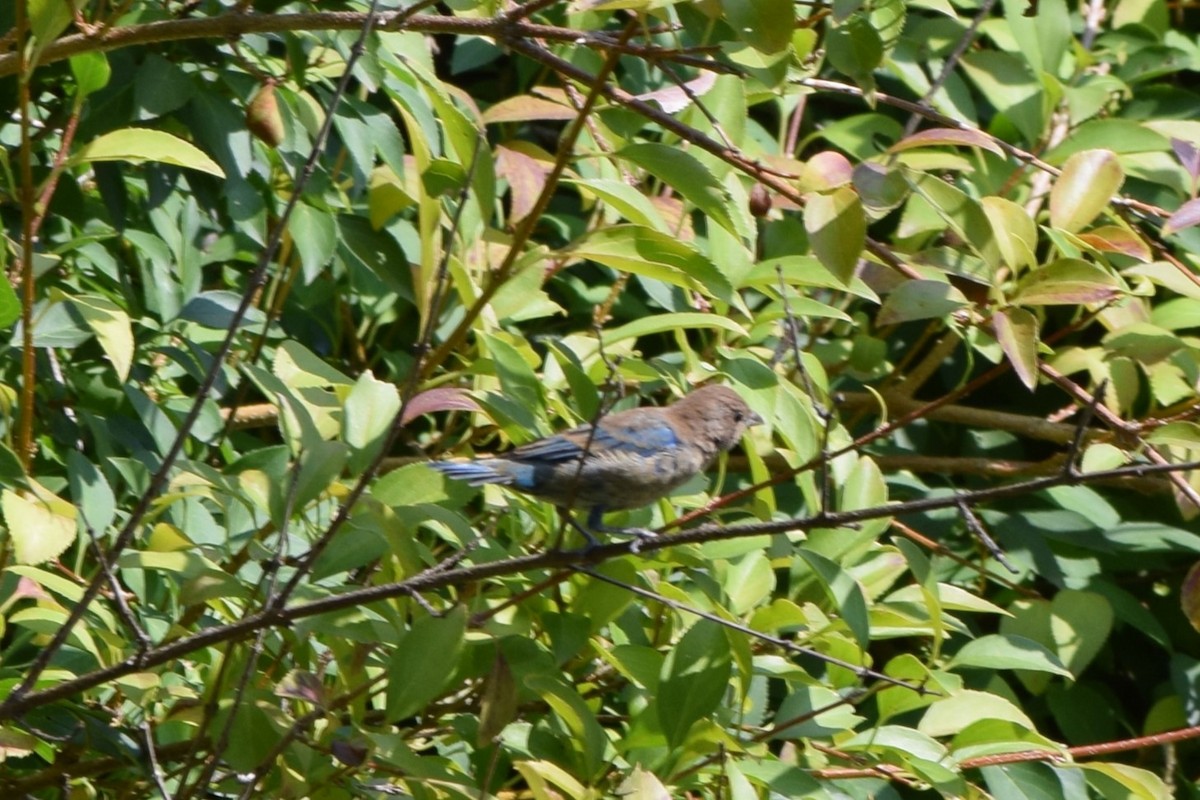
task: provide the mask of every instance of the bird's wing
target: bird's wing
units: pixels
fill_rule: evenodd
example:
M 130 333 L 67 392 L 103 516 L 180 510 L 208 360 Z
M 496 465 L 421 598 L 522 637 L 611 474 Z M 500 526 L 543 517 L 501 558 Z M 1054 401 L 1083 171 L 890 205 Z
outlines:
M 680 444 L 676 432 L 661 415 L 647 412 L 658 409 L 635 409 L 629 412 L 622 412 L 602 419 L 594 434 L 592 425 L 583 425 L 553 436 L 520 447 L 508 453 L 506 457 L 522 461 L 564 462 L 579 458 L 585 450 L 594 454 L 613 452 L 627 453 L 642 456 L 650 456 Z

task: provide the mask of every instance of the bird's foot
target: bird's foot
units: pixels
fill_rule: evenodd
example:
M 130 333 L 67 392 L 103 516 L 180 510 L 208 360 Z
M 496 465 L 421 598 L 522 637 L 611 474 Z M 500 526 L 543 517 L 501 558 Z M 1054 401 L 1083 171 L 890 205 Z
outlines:
M 650 529 L 638 527 L 612 527 L 601 525 L 594 528 L 595 532 L 616 536 L 625 536 L 634 538 L 636 540 L 631 544 L 630 551 L 635 554 L 640 552 L 641 543 L 646 540 L 652 539 L 657 537 L 656 533 Z

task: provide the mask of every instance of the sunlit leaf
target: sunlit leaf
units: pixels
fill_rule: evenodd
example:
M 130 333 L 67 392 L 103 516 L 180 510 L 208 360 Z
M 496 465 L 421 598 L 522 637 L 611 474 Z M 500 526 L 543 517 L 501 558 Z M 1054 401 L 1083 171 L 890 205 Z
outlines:
M 1050 200 L 1050 213 L 1051 223 L 1054 227 L 1073 232 L 1084 228 L 1106 209 L 1110 200 L 1119 190 L 1124 181 L 1124 172 L 1115 154 L 1111 150 L 1096 149 L 1076 153 L 1067 160 L 1051 191 Z
M 105 161 L 124 161 L 134 163 L 156 161 L 196 170 L 224 178 L 224 173 L 220 166 L 195 146 L 164 131 L 141 128 L 125 128 L 102 135 L 90 142 L 74 154 L 70 160 L 71 164 Z

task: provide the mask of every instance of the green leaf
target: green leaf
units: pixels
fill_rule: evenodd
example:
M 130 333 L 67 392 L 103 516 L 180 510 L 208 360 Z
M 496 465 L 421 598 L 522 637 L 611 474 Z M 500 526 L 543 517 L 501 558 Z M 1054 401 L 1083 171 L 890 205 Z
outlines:
M 1056 656 L 1036 641 L 1021 636 L 992 634 L 968 642 L 955 654 L 948 665 L 948 669 L 979 668 L 992 670 L 999 669 L 1018 669 L 1040 671 L 1071 678 L 1071 672 L 1065 668 Z
M 72 21 L 73 13 L 77 8 L 79 0 L 28 0 L 27 9 L 30 31 L 37 40 L 37 48 L 35 52 L 39 52 L 60 35 Z M 29 63 L 36 64 L 38 59 L 34 57 Z
M 914 179 L 910 178 L 913 191 L 925 199 L 940 218 L 951 227 L 992 270 L 998 267 L 1001 261 L 1000 247 L 989 216 L 979 202 L 961 190 L 934 175 L 923 173 Z
M 1101 267 L 1079 259 L 1062 258 L 1033 271 L 1020 280 L 1012 300 L 1019 305 L 1070 305 L 1103 302 L 1123 293 L 1124 287 L 1120 279 Z
M 465 605 L 457 605 L 440 617 L 420 616 L 394 646 L 387 667 L 386 711 L 388 720 L 396 722 L 419 711 L 440 694 L 453 676 L 459 653 L 463 646 L 466 629 L 467 613 Z
M 68 479 L 73 501 L 86 526 L 98 536 L 104 533 L 115 518 L 116 512 L 116 499 L 112 489 L 99 469 L 81 453 L 72 449 L 68 454 Z
M 10 280 L 0 281 L 0 328 L 7 328 L 20 318 L 22 307 Z
M 798 554 L 812 569 L 829 599 L 831 606 L 845 622 L 860 648 L 865 651 L 870 643 L 868 604 L 860 586 L 854 577 L 840 567 L 833 561 L 808 549 L 800 549 Z
M 1062 143 L 1047 153 L 1045 159 L 1049 164 L 1056 165 L 1062 164 L 1071 156 L 1087 150 L 1104 149 L 1120 154 L 1128 154 L 1167 151 L 1171 148 L 1169 138 L 1136 119 L 1104 118 L 1089 121 L 1071 131 L 1071 135 Z
M 723 626 L 706 620 L 699 620 L 679 641 L 669 654 L 662 667 L 657 698 L 658 720 L 669 745 L 674 748 L 683 744 L 694 723 L 714 711 L 727 691 L 732 668 L 731 653 Z
M 351 473 L 360 472 L 377 455 L 392 427 L 400 408 L 399 394 L 395 386 L 389 382 L 377 380 L 368 369 L 358 379 L 345 400 L 343 429 L 345 442 L 353 449 L 350 463 Z
M 860 199 L 855 191 L 847 186 L 826 194 L 807 194 L 804 215 L 805 228 L 809 235 L 813 253 L 826 268 L 843 283 L 847 283 L 851 278 L 861 256 L 866 240 L 866 220 Z
M 272 373 L 287 386 L 293 388 L 338 386 L 352 386 L 351 379 L 339 372 L 297 341 L 287 340 L 280 344 L 272 365 Z
M 721 4 L 728 22 L 742 40 L 758 51 L 771 54 L 784 50 L 791 44 L 793 31 L 796 26 L 796 16 L 794 4 L 789 0 L 722 0 Z
M 1112 625 L 1112 608 L 1103 595 L 1071 589 L 1062 589 L 1052 601 L 1036 600 L 1021 600 L 1008 607 L 1013 617 L 1001 620 L 1000 629 L 1002 633 L 1029 638 L 1051 649 L 1077 679 L 1108 640 Z
M 80 99 L 103 88 L 108 84 L 111 74 L 111 68 L 104 53 L 96 51 L 86 51 L 73 56 L 69 59 L 71 70 L 74 77 L 76 90 Z
M 963 690 L 948 697 L 937 700 L 927 709 L 918 726 L 919 731 L 933 737 L 942 737 L 956 734 L 982 719 L 1003 720 L 1015 723 L 1028 730 L 1036 730 L 1036 726 L 1026 713 L 1004 697 L 984 691 Z
M 1115 154 L 1111 150 L 1095 149 L 1080 152 L 1070 157 L 1065 164 L 1051 191 L 1050 200 L 1050 220 L 1054 227 L 1073 232 L 1078 231 L 1089 224 L 1106 209 L 1112 197 L 1116 195 L 1124 181 L 1124 172 Z
M 735 321 L 725 316 L 693 312 L 680 312 L 648 316 L 602 333 L 602 340 L 606 346 L 628 339 L 676 330 L 703 328 L 712 328 L 724 330 L 738 337 L 748 337 L 747 331 Z
M 44 637 L 52 636 L 61 630 L 68 617 L 67 611 L 60 607 L 49 607 L 42 606 L 24 608 L 13 613 L 7 620 L 9 624 L 37 633 Z M 95 666 L 101 665 L 103 661 L 95 641 L 86 625 L 77 624 L 72 628 L 67 640 L 70 645 L 91 654 L 95 660 Z
M 299 457 L 299 471 L 294 488 L 293 507 L 295 512 L 300 512 L 312 501 L 329 491 L 334 481 L 339 477 L 349 457 L 349 450 L 343 442 L 317 441 L 306 441 Z
M 1064 783 L 1070 771 L 1066 769 L 1057 769 L 1045 763 L 1034 762 L 984 766 L 980 771 L 989 792 L 995 800 L 1048 800 L 1052 798 L 1083 798 L 1089 796 L 1081 781 L 1070 781 L 1077 784 L 1072 792 Z
M 589 778 L 605 767 L 610 744 L 604 730 L 597 720 L 595 714 L 573 686 L 564 684 L 556 678 L 535 674 L 525 679 L 525 685 L 540 696 L 550 707 L 569 733 L 564 745 L 575 754 L 577 771 Z
M 730 611 L 739 616 L 751 610 L 764 600 L 775 589 L 775 577 L 770 562 L 761 550 L 755 550 L 746 554 L 720 573 L 722 585 L 729 598 Z
M 632 186 L 617 180 L 596 178 L 592 179 L 563 180 L 563 184 L 579 186 L 583 195 L 594 196 L 611 208 L 616 215 L 632 223 L 654 229 L 662 233 L 670 233 L 667 223 L 659 211 L 647 197 Z
M 853 707 L 839 702 L 839 694 L 822 686 L 807 686 L 799 685 L 780 703 L 775 715 L 776 727 L 771 739 L 798 740 L 805 738 L 826 737 L 853 730 L 865 721 L 864 717 L 855 713 Z
M 1125 764 L 1113 763 L 1085 763 L 1077 766 L 1086 774 L 1089 785 L 1093 787 L 1100 797 L 1108 798 L 1112 797 L 1129 798 L 1133 800 L 1170 800 L 1175 796 L 1159 775 L 1147 770 Z
M 993 316 L 993 323 L 997 339 L 1010 363 L 1021 382 L 1031 391 L 1036 387 L 1038 376 L 1038 333 L 1040 325 L 1036 316 L 1026 309 L 1016 307 L 995 312 Z
M 741 235 L 728 209 L 732 201 L 728 192 L 706 166 L 694 156 L 679 148 L 656 143 L 642 143 L 627 146 L 618 151 L 617 156 L 635 164 L 664 182 L 710 218 L 735 235 Z
M 195 146 L 166 132 L 142 128 L 127 128 L 100 135 L 75 153 L 69 160 L 70 165 L 104 161 L 124 161 L 132 163 L 155 161 L 193 169 L 220 177 L 225 177 L 224 173 L 216 163 Z
M 544 406 L 543 385 L 530 362 L 518 347 L 497 336 L 483 336 L 484 351 L 491 357 L 496 373 L 507 398 L 517 402 L 536 417 L 541 416 L 541 410 Z
M 918 730 L 896 725 L 884 725 L 860 732 L 851 738 L 839 744 L 840 748 L 848 751 L 889 752 L 896 754 L 907 761 L 911 756 L 926 762 L 936 763 L 945 757 L 946 751 L 944 746 Z
M 310 284 L 315 281 L 334 256 L 338 243 L 338 231 L 334 216 L 330 211 L 316 208 L 304 202 L 299 202 L 295 206 L 288 222 L 288 229 L 300 258 L 305 283 Z
M 1037 142 L 1043 134 L 1047 112 L 1043 85 L 1027 62 L 1015 55 L 1001 51 L 981 49 L 966 54 L 961 61 L 964 72 L 979 89 L 990 104 L 1005 115 L 1020 132 L 1027 142 Z
M 564 256 L 590 260 L 620 270 L 656 279 L 726 301 L 733 301 L 733 290 L 729 280 L 713 263 L 690 244 L 668 234 L 638 225 L 615 225 L 592 231 L 563 250 Z
M 863 14 L 856 14 L 844 23 L 828 30 L 826 42 L 826 54 L 829 61 L 837 70 L 854 80 L 868 95 L 873 92 L 875 86 L 873 72 L 883 62 L 884 46 L 879 33 Z
M 876 317 L 876 324 L 880 326 L 893 325 L 914 320 L 942 318 L 970 304 L 961 292 L 947 282 L 934 280 L 912 280 L 901 284 L 887 296 Z

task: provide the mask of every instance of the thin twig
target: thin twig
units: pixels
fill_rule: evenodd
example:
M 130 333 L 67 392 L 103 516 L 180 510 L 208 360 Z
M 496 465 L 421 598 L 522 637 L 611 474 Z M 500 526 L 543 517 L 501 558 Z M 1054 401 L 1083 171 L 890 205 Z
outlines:
M 674 610 L 693 615 L 775 646 L 794 654 L 809 657 L 832 666 L 848 670 L 862 680 L 873 680 L 909 689 L 921 695 L 938 693 L 867 668 L 775 636 L 770 635 L 725 618 L 673 600 L 662 595 L 603 574 L 585 566 L 579 566 L 579 571 L 601 581 L 617 586 L 641 597 L 664 605 Z

